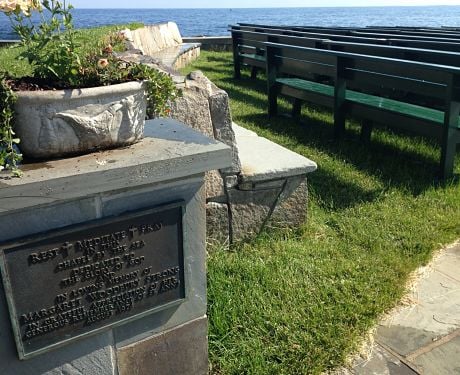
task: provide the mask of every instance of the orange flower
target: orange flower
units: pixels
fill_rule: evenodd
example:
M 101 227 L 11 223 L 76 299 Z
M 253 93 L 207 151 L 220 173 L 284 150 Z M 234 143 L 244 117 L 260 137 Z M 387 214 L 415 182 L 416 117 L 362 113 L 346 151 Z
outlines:
M 106 59 L 99 59 L 97 63 L 97 66 L 102 69 L 106 68 L 109 64 L 108 60 Z
M 113 48 L 111 44 L 110 44 L 106 46 L 103 50 L 104 53 L 111 54 L 113 52 Z

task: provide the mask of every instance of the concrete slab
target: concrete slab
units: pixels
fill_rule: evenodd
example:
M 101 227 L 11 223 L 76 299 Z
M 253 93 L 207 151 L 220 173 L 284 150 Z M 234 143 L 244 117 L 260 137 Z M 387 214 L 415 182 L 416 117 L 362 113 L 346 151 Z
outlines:
M 254 135 L 255 133 L 242 128 L 234 123 L 233 126 L 242 168 L 241 182 L 252 182 L 265 181 L 306 174 L 315 171 L 317 167 L 316 163 L 265 138 Z
M 460 374 L 460 336 L 458 336 L 451 341 L 450 341 L 414 359 L 414 363 L 421 369 L 422 374 L 451 375 Z
M 427 267 L 420 271 L 421 276 L 410 293 L 408 300 L 415 302 L 409 306 L 397 308 L 387 317 L 381 321 L 374 337 L 375 343 L 372 347 L 372 355 L 370 359 L 364 362 L 358 356 L 353 362 L 352 374 L 406 374 L 435 375 L 460 374 L 460 272 L 460 242 L 439 253 Z
M 460 253 L 460 245 L 443 253 L 429 266 L 425 276 L 421 278 L 411 293 L 411 299 L 415 301 L 415 305 L 400 309 L 383 321 L 377 332 L 377 337 L 388 345 L 396 345 L 398 352 L 402 354 L 408 351 L 414 350 L 413 345 L 423 345 L 427 339 L 444 336 L 459 328 L 460 328 L 460 282 L 440 271 L 444 270 L 448 273 L 453 273 L 451 266 L 453 260 L 457 260 Z
M 379 375 L 417 375 L 417 373 L 404 363 L 399 360 L 398 358 L 387 351 L 380 346 L 375 344 L 372 349 L 371 357 L 367 360 L 361 361 L 354 369 L 354 374 L 359 375 L 368 375 L 372 374 Z
M 460 282 L 460 248 L 459 250 L 460 245 L 447 249 L 441 258 L 433 265 L 434 269 L 455 280 Z
M 206 171 L 228 167 L 231 160 L 231 151 L 228 146 L 208 138 L 188 127 L 172 119 L 160 118 L 146 122 L 145 138 L 135 145 L 76 157 L 26 164 L 21 167 L 25 175 L 19 179 L 0 179 L 0 204 L 3 209 L 13 210 L 31 206 L 37 203 L 22 197 L 32 197 L 36 199 L 42 199 L 48 204 L 54 201 L 83 197 L 100 192 L 103 186 L 110 186 L 111 190 L 131 188 L 161 181 L 173 180 L 194 174 L 199 174 Z

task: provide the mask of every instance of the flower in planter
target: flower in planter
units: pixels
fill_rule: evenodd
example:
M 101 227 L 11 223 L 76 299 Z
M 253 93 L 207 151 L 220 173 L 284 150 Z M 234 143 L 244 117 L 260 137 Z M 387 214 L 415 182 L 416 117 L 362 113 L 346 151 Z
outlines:
M 6 168 L 17 170 L 17 163 L 21 158 L 20 153 L 12 146 L 20 141 L 14 134 L 13 128 L 15 117 L 14 109 L 15 96 L 14 91 L 77 88 L 103 86 L 132 81 L 145 81 L 147 94 L 147 112 L 150 117 L 167 115 L 168 103 L 179 93 L 169 76 L 150 67 L 118 59 L 115 51 L 121 51 L 125 49 L 124 43 L 125 37 L 119 33 L 114 33 L 89 47 L 87 43 L 79 44 L 79 32 L 74 29 L 71 12 L 72 6 L 63 1 L 43 0 L 0 0 L 0 11 L 5 13 L 10 20 L 13 28 L 20 38 L 23 49 L 19 56 L 28 62 L 33 73 L 28 77 L 15 77 L 8 73 L 0 71 L 0 165 Z M 40 24 L 34 24 L 31 17 L 34 12 L 40 14 Z

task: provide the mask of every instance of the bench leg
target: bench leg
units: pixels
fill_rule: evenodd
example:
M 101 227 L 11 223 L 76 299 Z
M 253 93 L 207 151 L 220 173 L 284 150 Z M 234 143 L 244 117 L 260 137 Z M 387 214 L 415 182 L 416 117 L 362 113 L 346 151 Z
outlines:
M 361 132 L 360 137 L 362 142 L 365 143 L 369 143 L 371 138 L 372 128 L 373 130 L 373 125 L 371 121 L 365 120 L 362 124 Z
M 270 90 L 268 94 L 268 114 L 269 118 L 277 115 L 277 97 L 276 90 L 274 89 L 272 90 Z
M 295 98 L 293 103 L 292 112 L 292 117 L 296 119 L 300 118 L 302 101 L 300 100 L 301 99 Z
M 240 79 L 241 77 L 241 71 L 240 66 L 239 64 L 235 62 L 234 67 L 234 78 L 236 79 Z
M 441 151 L 440 172 L 440 178 L 444 179 L 451 177 L 453 174 L 455 154 L 456 152 L 456 143 L 452 141 L 445 143 L 444 144 Z M 453 139 L 453 133 L 452 136 Z
M 256 67 L 252 67 L 251 70 L 251 79 L 256 79 L 257 77 L 258 68 Z
M 444 126 L 441 145 L 442 149 L 441 150 L 440 170 L 441 178 L 445 179 L 451 177 L 453 174 L 454 162 L 456 150 L 458 130 L 458 119 L 460 111 L 460 100 L 453 100 L 453 93 L 451 100 L 445 113 Z M 451 90 L 454 91 L 455 81 L 451 85 Z
M 335 111 L 334 112 L 334 137 L 338 139 L 342 137 L 345 131 L 345 116 L 342 110 L 337 110 Z

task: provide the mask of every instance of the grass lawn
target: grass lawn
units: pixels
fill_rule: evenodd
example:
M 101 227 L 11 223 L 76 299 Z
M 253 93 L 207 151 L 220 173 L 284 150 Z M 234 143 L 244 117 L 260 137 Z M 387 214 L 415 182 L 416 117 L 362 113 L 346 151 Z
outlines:
M 381 314 L 395 305 L 403 294 L 405 284 L 411 271 L 428 262 L 434 251 L 460 237 L 460 183 L 454 180 L 437 182 L 435 178 L 440 152 L 439 146 L 424 139 L 384 130 L 375 130 L 370 145 L 360 143 L 357 123 L 349 123 L 346 140 L 333 141 L 332 117 L 330 112 L 305 106 L 302 112 L 302 124 L 284 117 L 268 120 L 266 114 L 265 80 L 263 76 L 256 80 L 249 80 L 249 73 L 240 80 L 232 79 L 232 57 L 230 53 L 203 52 L 201 57 L 187 71 L 200 69 L 217 85 L 229 93 L 234 121 L 247 128 L 317 162 L 320 168 L 309 176 L 310 195 L 309 220 L 300 230 L 265 233 L 255 242 L 238 246 L 232 252 L 210 251 L 208 262 L 208 298 L 210 359 L 213 374 L 318 374 L 343 364 Z M 283 101 L 279 109 L 287 112 L 291 108 Z M 456 174 L 460 173 L 460 159 L 457 153 Z

